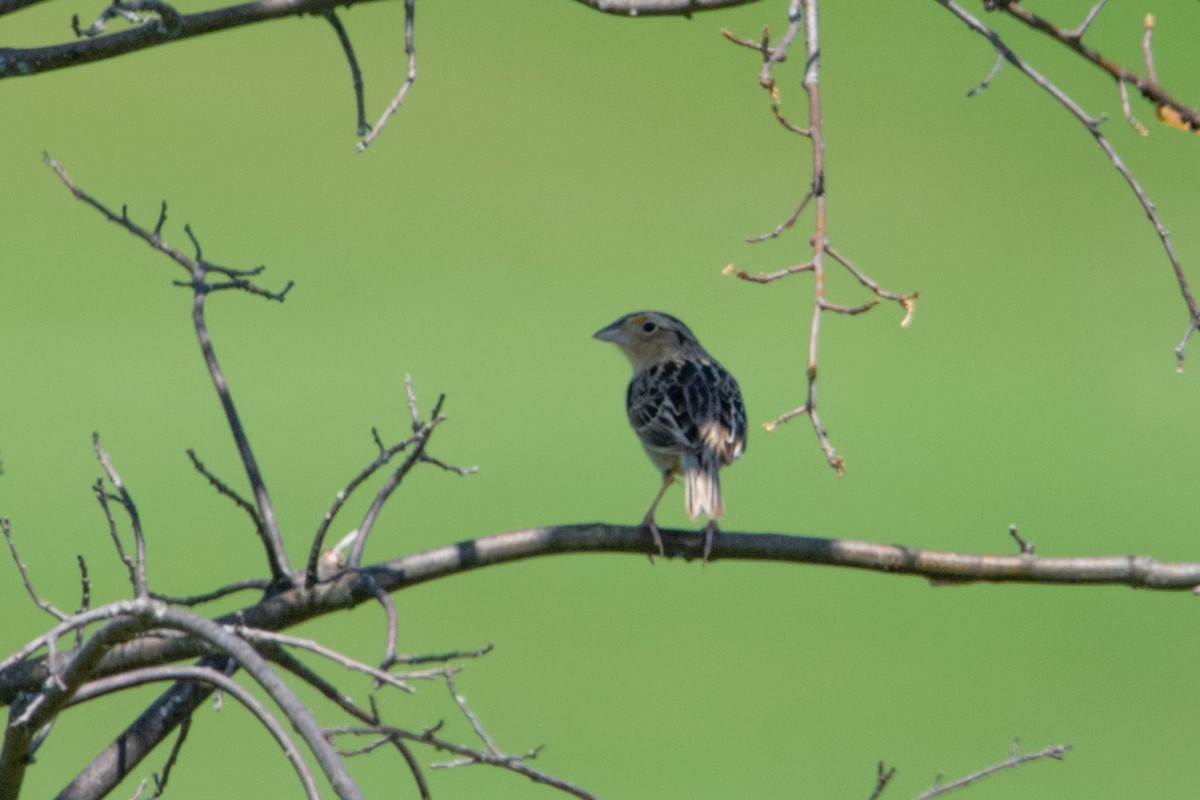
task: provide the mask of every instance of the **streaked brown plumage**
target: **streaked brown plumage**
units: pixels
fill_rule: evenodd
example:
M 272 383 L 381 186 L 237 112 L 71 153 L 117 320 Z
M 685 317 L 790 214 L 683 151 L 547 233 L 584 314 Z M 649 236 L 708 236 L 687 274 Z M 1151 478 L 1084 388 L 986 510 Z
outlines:
M 665 554 L 661 535 L 654 521 L 655 509 L 676 475 L 684 476 L 687 512 L 692 520 L 707 515 L 703 556 L 708 561 L 717 520 L 725 512 L 719 484 L 719 469 L 733 462 L 743 454 L 746 442 L 746 419 L 742 397 L 736 381 L 701 345 L 686 325 L 676 318 L 663 312 L 645 311 L 628 314 L 596 333 L 595 338 L 616 344 L 630 360 L 634 373 L 627 390 L 626 404 L 629 420 L 649 457 L 662 474 L 663 484 L 642 521 L 650 530 L 660 554 Z

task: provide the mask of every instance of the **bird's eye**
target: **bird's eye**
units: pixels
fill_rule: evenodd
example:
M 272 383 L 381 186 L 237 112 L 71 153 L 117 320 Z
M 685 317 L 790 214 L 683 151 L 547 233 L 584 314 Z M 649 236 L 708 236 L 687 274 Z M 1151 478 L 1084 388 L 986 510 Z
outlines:
M 655 322 L 651 321 L 646 321 L 642 326 L 643 332 L 647 333 L 651 333 L 656 330 L 657 326 Z

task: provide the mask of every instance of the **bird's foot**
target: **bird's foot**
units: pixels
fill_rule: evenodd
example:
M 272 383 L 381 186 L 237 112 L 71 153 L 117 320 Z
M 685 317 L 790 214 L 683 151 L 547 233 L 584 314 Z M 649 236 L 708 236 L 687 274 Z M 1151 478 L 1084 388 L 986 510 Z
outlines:
M 707 564 L 709 562 L 712 550 L 714 535 L 717 529 L 717 525 L 715 520 L 710 519 L 704 530 L 703 557 L 703 563 Z
M 652 536 L 654 544 L 657 550 L 659 555 L 665 557 L 665 549 L 661 533 L 652 516 L 648 515 L 642 522 L 642 525 L 648 529 Z M 652 564 L 653 563 L 654 555 L 652 551 L 648 556 Z

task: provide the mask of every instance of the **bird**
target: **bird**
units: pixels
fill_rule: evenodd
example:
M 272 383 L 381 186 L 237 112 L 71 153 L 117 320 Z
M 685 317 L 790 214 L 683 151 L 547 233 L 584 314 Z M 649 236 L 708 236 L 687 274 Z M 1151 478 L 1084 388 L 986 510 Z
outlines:
M 678 318 L 656 310 L 628 313 L 594 334 L 595 339 L 615 344 L 631 362 L 633 374 L 626 393 L 626 408 L 629 422 L 654 466 L 662 473 L 662 484 L 641 523 L 649 530 L 659 554 L 665 556 L 662 537 L 654 519 L 657 506 L 677 476 L 682 475 L 685 487 L 685 506 L 691 520 L 707 515 L 703 552 L 704 562 L 709 561 L 718 520 L 725 513 L 719 482 L 719 470 L 743 456 L 747 438 L 746 415 L 742 394 L 734 377 L 705 350 L 691 330 Z

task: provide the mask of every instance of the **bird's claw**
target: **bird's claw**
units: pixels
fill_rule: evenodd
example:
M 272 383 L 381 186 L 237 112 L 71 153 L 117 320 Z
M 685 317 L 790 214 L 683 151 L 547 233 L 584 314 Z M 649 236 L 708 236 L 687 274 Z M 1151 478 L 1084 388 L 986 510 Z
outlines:
M 704 530 L 704 538 L 702 554 L 703 556 L 703 563 L 707 564 L 709 562 L 712 550 L 714 535 L 717 529 L 716 521 L 710 519 Z
M 653 539 L 653 543 L 657 549 L 659 555 L 665 558 L 665 546 L 659 529 L 652 517 L 648 517 L 643 520 L 643 526 L 647 528 L 651 534 Z M 653 562 L 654 554 L 649 552 L 648 556 L 652 564 Z

